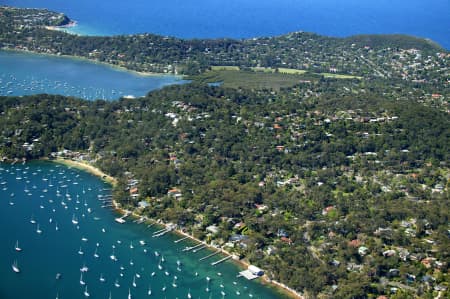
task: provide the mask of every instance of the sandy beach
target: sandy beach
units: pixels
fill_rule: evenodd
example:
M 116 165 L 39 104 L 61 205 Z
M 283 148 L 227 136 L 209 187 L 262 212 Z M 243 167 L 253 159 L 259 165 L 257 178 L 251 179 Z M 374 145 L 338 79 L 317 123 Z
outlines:
M 58 158 L 55 160 L 50 160 L 53 162 L 60 163 L 65 165 L 71 167 L 86 171 L 100 178 L 113 186 L 117 186 L 117 181 L 118 180 L 113 177 L 106 174 L 99 169 L 90 164 L 86 162 L 77 161 L 69 159 Z

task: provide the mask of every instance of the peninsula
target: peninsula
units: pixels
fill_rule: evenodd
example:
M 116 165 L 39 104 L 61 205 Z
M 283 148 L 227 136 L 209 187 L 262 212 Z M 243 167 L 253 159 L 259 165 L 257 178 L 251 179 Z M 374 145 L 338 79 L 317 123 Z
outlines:
M 39 24 L 33 25 L 12 22 L 10 16 L 0 19 L 0 46 L 6 48 L 84 57 L 142 71 L 173 72 L 192 76 L 194 83 L 167 87 L 136 99 L 122 98 L 115 101 L 87 101 L 70 97 L 43 95 L 20 97 L 0 97 L 0 156 L 7 160 L 49 157 L 86 161 L 118 180 L 112 195 L 122 208 L 161 222 L 169 223 L 212 246 L 219 247 L 264 270 L 268 279 L 280 282 L 308 298 L 444 298 L 449 295 L 449 169 L 450 121 L 448 113 L 449 83 L 449 53 L 433 43 L 406 36 L 361 36 L 339 39 L 298 32 L 282 36 L 241 40 L 185 40 L 148 34 L 107 37 L 87 37 L 47 30 Z M 2 8 L 2 14 L 22 15 L 13 8 Z M 207 84 L 222 81 L 223 87 Z

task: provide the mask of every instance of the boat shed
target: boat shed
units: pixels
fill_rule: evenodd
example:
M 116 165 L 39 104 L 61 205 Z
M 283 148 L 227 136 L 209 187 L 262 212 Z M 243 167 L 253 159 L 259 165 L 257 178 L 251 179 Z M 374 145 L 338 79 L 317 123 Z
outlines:
M 241 271 L 239 274 L 249 280 L 252 280 L 261 276 L 264 275 L 264 271 L 261 269 L 255 266 L 251 265 L 249 265 L 247 270 Z

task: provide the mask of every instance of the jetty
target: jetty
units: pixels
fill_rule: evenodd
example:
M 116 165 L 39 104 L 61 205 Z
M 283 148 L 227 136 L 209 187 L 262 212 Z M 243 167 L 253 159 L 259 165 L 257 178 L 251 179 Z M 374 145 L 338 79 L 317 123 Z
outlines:
M 184 248 L 182 251 L 189 251 L 195 249 L 199 247 L 204 246 L 204 244 L 202 243 L 200 243 L 194 246 Z
M 215 262 L 212 262 L 211 265 L 214 266 L 223 262 L 231 258 L 233 256 L 227 256 Z
M 194 254 L 195 253 L 207 247 L 206 246 L 206 245 L 203 246 L 193 250 Z
M 127 212 L 126 214 L 121 217 L 119 217 L 115 218 L 115 221 L 121 224 L 122 224 L 126 222 L 124 218 L 128 217 L 130 214 L 130 212 Z
M 185 237 L 184 237 L 180 239 L 174 241 L 174 243 L 178 243 L 184 240 L 190 238 L 187 236 Z
M 199 261 L 202 261 L 216 255 L 220 253 L 220 251 L 215 251 L 217 252 L 214 252 L 206 256 L 199 259 Z

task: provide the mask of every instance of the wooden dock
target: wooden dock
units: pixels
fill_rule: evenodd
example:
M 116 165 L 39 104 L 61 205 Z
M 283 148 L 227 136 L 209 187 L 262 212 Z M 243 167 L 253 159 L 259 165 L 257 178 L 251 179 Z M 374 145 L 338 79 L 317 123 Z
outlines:
M 180 239 L 174 241 L 174 243 L 178 243 L 184 240 L 190 238 L 187 236 L 185 237 L 184 237 Z
M 220 253 L 220 251 L 216 251 L 216 252 L 210 254 L 206 256 L 199 259 L 199 261 L 201 261 L 207 259 Z
M 215 262 L 212 262 L 211 265 L 214 266 L 223 262 L 231 258 L 231 256 L 227 256 Z

